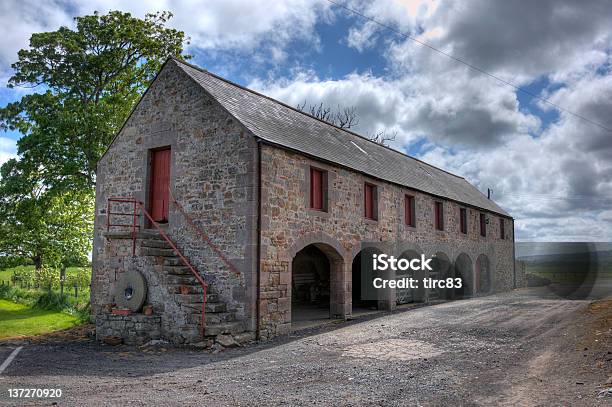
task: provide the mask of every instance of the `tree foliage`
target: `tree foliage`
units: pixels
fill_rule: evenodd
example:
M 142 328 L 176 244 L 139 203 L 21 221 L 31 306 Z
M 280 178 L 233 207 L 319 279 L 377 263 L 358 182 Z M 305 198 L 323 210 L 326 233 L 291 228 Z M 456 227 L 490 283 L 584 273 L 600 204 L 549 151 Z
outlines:
M 70 264 L 85 264 L 91 248 L 90 234 L 93 226 L 93 195 L 91 190 L 68 190 L 60 192 L 50 192 L 37 177 L 36 169 L 28 168 L 27 162 L 12 159 L 3 165 L 0 174 L 0 245 L 3 255 L 29 259 L 34 263 L 37 269 L 41 269 L 44 263 L 54 267 L 64 267 Z
M 76 29 L 62 27 L 56 31 L 32 34 L 29 49 L 19 50 L 18 61 L 13 64 L 14 74 L 9 81 L 9 87 L 26 87 L 40 90 L 0 109 L 0 126 L 21 132 L 24 136 L 18 143 L 18 153 L 22 159 L 38 163 L 43 167 L 44 182 L 51 188 L 89 188 L 95 184 L 95 170 L 97 162 L 139 98 L 169 55 L 181 56 L 185 37 L 183 32 L 164 26 L 173 15 L 168 12 L 149 14 L 143 19 L 135 18 L 128 13 L 112 11 L 105 15 L 95 14 L 75 18 Z
M 17 143 L 19 158 L 8 161 L 0 168 L 0 258 L 30 259 L 40 271 L 45 266 L 63 268 L 68 264 L 77 264 L 86 261 L 91 250 L 95 173 L 97 162 L 125 120 L 168 56 L 189 57 L 181 53 L 187 40 L 183 32 L 166 27 L 172 14 L 168 12 L 151 13 L 140 19 L 119 11 L 112 11 L 107 14 L 94 14 L 75 18 L 75 28 L 62 27 L 55 31 L 33 34 L 30 39 L 30 47 L 19 51 L 8 86 L 32 88 L 35 92 L 26 94 L 20 100 L 0 108 L 0 129 L 18 131 L 24 135 Z

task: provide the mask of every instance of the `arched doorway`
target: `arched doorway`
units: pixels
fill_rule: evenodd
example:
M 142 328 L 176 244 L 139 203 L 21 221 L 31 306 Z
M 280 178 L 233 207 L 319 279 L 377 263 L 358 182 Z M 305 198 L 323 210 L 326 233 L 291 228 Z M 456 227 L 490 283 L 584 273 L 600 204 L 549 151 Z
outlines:
M 491 289 L 491 283 L 490 262 L 487 256 L 482 254 L 477 257 L 475 268 L 475 287 L 474 291 L 478 294 L 488 294 Z
M 469 256 L 465 253 L 461 253 L 455 261 L 455 278 L 461 278 L 462 282 L 461 287 L 457 288 L 457 287 L 452 290 L 452 299 L 462 299 L 467 298 L 471 296 L 473 292 L 473 271 L 472 262 Z
M 330 264 L 329 260 L 323 251 L 314 245 L 310 245 L 297 252 L 291 265 L 291 320 L 295 321 L 312 319 L 329 318 L 330 278 Z
M 319 320 L 337 316 L 341 314 L 339 302 L 344 298 L 343 287 L 343 260 L 339 253 L 332 247 L 324 243 L 314 243 L 306 246 L 294 255 L 291 265 L 291 318 L 292 324 L 297 322 Z
M 380 295 L 379 290 L 373 287 L 372 282 L 375 276 L 373 268 L 373 255 L 382 253 L 379 249 L 373 248 L 364 248 L 354 258 L 352 264 L 352 301 L 353 315 L 357 309 L 377 309 Z
M 438 251 L 432 259 L 431 264 L 432 271 L 430 271 L 426 277 L 439 280 L 445 279 L 453 276 L 453 268 L 449 258 L 445 253 Z M 450 299 L 452 294 L 449 289 L 436 287 L 428 289 L 428 300 Z
M 396 288 L 396 302 L 398 305 L 422 301 L 424 300 L 424 289 L 422 286 L 422 277 L 416 272 L 409 269 L 404 271 L 400 270 L 397 271 L 396 279 L 399 280 L 403 278 L 411 278 L 419 280 L 419 289 L 403 288 Z M 401 259 L 405 259 L 409 261 L 416 258 L 420 258 L 420 256 L 415 250 L 406 250 L 398 257 Z

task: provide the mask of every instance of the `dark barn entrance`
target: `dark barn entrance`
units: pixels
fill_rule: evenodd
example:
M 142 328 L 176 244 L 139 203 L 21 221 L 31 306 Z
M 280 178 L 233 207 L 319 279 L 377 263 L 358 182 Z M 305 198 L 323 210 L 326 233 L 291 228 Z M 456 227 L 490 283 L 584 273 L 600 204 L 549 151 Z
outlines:
M 300 321 L 321 319 L 330 317 L 330 262 L 326 255 L 318 248 L 314 245 L 309 245 L 297 253 L 293 259 L 292 266 L 291 307 L 293 322 Z
M 372 258 L 373 254 L 380 254 L 382 251 L 372 248 L 365 248 L 358 253 L 353 260 L 352 267 L 352 299 L 353 315 L 358 308 L 365 309 L 378 309 L 377 291 L 372 288 L 372 281 L 375 276 L 372 265 Z

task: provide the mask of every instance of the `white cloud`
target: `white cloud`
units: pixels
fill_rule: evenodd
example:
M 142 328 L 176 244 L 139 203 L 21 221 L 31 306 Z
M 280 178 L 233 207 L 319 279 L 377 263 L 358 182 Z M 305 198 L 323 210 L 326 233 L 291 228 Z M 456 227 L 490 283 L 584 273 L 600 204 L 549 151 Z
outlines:
M 356 106 L 361 119 L 358 132 L 369 133 L 386 128 L 399 132 L 395 147 L 402 148 L 415 141 L 426 139 L 420 158 L 466 177 L 483 191 L 492 187 L 495 199 L 515 216 L 518 237 L 525 240 L 612 240 L 612 139 L 610 133 L 561 111 L 558 122 L 545 129 L 537 116 L 523 109 L 514 90 L 411 41 L 392 35 L 375 25 L 356 18 L 346 33 L 346 45 L 361 51 L 375 47 L 382 50 L 388 68 L 384 77 L 354 73 L 341 78 L 321 79 L 309 71 L 297 71 L 289 78 L 268 78 L 251 82 L 251 86 L 293 105 L 305 102 Z M 542 93 L 552 101 L 612 128 L 612 78 L 610 74 L 612 41 L 609 26 L 612 4 L 607 1 L 574 2 L 567 0 L 543 0 L 536 2 L 491 2 L 484 0 L 445 2 L 429 0 L 348 0 L 347 5 L 512 82 L 523 85 L 545 77 L 556 87 Z M 266 59 L 280 65 L 288 60 L 287 45 L 297 38 L 318 46 L 317 21 L 334 19 L 325 0 L 249 1 L 230 0 L 133 2 L 92 0 L 36 2 L 27 0 L 0 2 L 0 65 L 15 61 L 17 50 L 26 46 L 30 33 L 55 29 L 61 24 L 72 24 L 70 17 L 98 10 L 121 9 L 139 16 L 151 11 L 170 9 L 176 15 L 171 24 L 192 37 L 192 46 L 212 52 L 237 50 L 258 55 L 252 61 Z M 14 141 L 0 138 L 0 161 L 14 154 Z M 551 106 L 538 104 L 544 111 Z M 335 13 L 346 13 L 336 6 Z
M 18 1 L 4 1 L 0 2 L 0 64 L 6 65 L 16 60 L 18 50 L 27 46 L 30 36 L 34 32 L 38 32 L 56 29 L 61 25 L 71 24 L 71 18 L 63 9 L 63 2 L 59 1 L 53 1 L 45 2 L 30 0 L 20 0 Z
M 12 158 L 16 158 L 17 154 L 16 141 L 12 139 L 5 137 L 0 137 L 0 165 Z
M 392 35 L 381 41 L 383 34 L 369 23 L 358 22 L 347 33 L 347 43 L 358 51 L 384 42 L 391 75 L 384 77 L 353 74 L 334 80 L 322 80 L 311 75 L 251 84 L 265 93 L 294 105 L 304 101 L 356 106 L 361 118 L 359 132 L 366 133 L 383 128 L 398 129 L 397 148 L 426 137 L 421 159 L 464 176 L 483 191 L 490 187 L 494 192 L 494 198 L 515 216 L 518 238 L 525 240 L 575 240 L 603 241 L 612 239 L 612 224 L 609 220 L 612 203 L 612 138 L 610 133 L 563 112 L 552 126 L 543 129 L 538 117 L 521 108 L 515 90 L 410 41 L 403 41 Z M 527 84 L 545 75 L 559 88 L 542 93 L 553 101 L 612 128 L 609 113 L 612 109 L 612 76 L 596 71 L 610 61 L 611 40 L 605 22 L 612 11 L 609 3 L 591 3 L 584 9 L 574 3 L 542 2 L 532 7 L 534 18 L 527 18 L 531 11 L 522 6 L 487 2 L 486 7 L 477 0 L 470 3 L 442 3 L 436 8 L 422 7 L 420 13 L 401 12 L 400 2 L 382 1 L 367 3 L 352 2 L 368 15 L 430 41 L 438 46 L 517 84 Z
M 297 38 L 308 41 L 318 41 L 313 27 L 318 20 L 325 17 L 329 4 L 323 0 L 294 0 L 278 1 L 256 0 L 214 0 L 177 2 L 170 0 L 159 0 L 143 2 L 109 0 L 59 1 L 11 0 L 0 2 L 0 63 L 7 64 L 16 60 L 18 50 L 27 46 L 30 35 L 35 32 L 54 30 L 61 25 L 73 26 L 72 16 L 87 14 L 97 11 L 104 12 L 117 9 L 130 12 L 136 16 L 143 17 L 146 13 L 170 9 L 175 14 L 170 25 L 186 32 L 191 38 L 192 47 L 220 50 L 227 49 L 251 50 L 262 45 L 270 46 L 274 57 L 282 56 L 282 48 L 290 41 Z

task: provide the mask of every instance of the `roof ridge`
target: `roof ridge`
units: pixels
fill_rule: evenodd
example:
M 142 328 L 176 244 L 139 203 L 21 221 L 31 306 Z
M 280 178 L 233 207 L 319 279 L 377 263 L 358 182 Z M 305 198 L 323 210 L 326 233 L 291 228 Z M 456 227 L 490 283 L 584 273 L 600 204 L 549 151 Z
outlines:
M 416 161 L 425 165 L 453 176 L 465 180 L 465 178 L 461 176 L 438 167 L 412 156 L 390 147 L 376 142 L 364 136 L 321 119 L 314 116 L 273 98 L 222 77 L 194 64 L 189 63 L 174 56 L 168 57 L 176 62 L 177 62 L 197 70 L 229 84 L 274 102 L 301 114 L 339 130 L 358 137 L 366 141 Z

